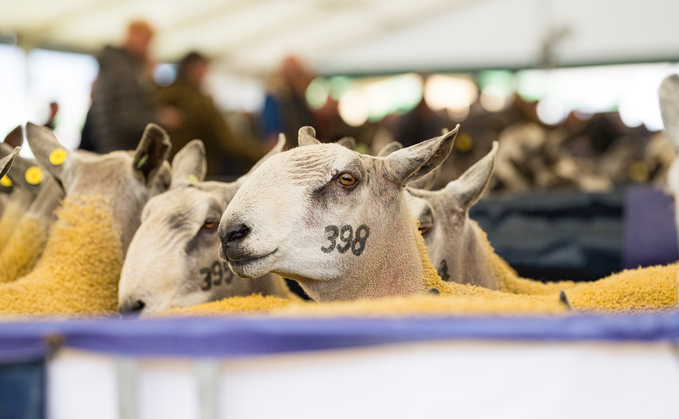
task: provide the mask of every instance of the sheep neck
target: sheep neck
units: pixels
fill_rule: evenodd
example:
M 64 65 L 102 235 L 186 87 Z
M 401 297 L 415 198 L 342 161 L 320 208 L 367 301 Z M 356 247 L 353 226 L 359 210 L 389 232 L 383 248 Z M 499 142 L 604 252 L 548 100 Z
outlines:
M 360 265 L 346 272 L 337 278 L 327 278 L 322 281 L 305 278 L 296 278 L 310 297 L 317 301 L 349 301 L 361 299 L 372 299 L 396 296 L 403 296 L 426 293 L 427 288 L 427 277 L 436 274 L 429 261 L 425 246 L 417 227 L 417 222 L 413 217 L 402 196 L 399 196 L 387 213 L 377 217 L 376 227 L 371 229 L 371 243 L 379 244 L 378 248 L 370 252 Z M 418 247 L 417 240 L 422 241 L 421 246 L 424 250 Z

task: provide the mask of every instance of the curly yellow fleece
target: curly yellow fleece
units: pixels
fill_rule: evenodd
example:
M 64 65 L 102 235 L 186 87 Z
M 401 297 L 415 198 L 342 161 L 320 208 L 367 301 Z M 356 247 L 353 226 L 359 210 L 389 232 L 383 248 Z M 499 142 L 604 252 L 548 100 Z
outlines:
M 36 216 L 32 214 L 26 214 L 19 222 L 12 234 L 6 246 L 0 253 L 0 283 L 5 283 L 12 282 L 21 277 L 27 274 L 34 268 L 44 249 L 47 241 L 47 231 L 49 227 L 49 221 Z
M 11 236 L 19 221 L 25 212 L 25 207 L 11 200 L 7 200 L 6 207 L 0 219 L 0 251 L 2 251 L 7 244 Z
M 0 313 L 7 314 L 100 314 L 117 310 L 118 285 L 123 259 L 119 235 L 112 227 L 112 218 L 102 197 L 92 197 L 75 200 L 67 198 L 63 203 L 63 207 L 57 210 L 57 220 L 52 226 L 44 253 L 32 272 L 14 282 L 0 285 Z

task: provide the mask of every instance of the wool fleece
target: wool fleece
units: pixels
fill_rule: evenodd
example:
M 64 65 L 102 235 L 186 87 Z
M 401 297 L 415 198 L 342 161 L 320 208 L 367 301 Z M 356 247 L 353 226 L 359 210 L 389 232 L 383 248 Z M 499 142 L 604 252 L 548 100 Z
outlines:
M 6 204 L 5 209 L 0 220 L 0 251 L 2 251 L 7 244 L 13 232 L 21 218 L 24 215 L 26 208 L 20 204 L 9 199 Z
M 111 215 L 107 209 L 107 203 L 103 197 L 89 197 L 74 199 L 65 198 L 62 207 L 56 211 L 57 220 L 52 226 L 43 255 L 32 272 L 14 282 L 0 285 L 0 314 L 27 314 L 38 315 L 71 314 L 100 314 L 109 313 L 117 309 L 118 283 L 122 267 L 123 258 L 119 234 L 113 228 Z
M 19 222 L 12 234 L 7 244 L 0 253 L 0 283 L 5 283 L 12 282 L 21 277 L 29 273 L 35 266 L 43 252 L 47 241 L 47 232 L 49 228 L 49 222 L 32 214 L 26 214 Z

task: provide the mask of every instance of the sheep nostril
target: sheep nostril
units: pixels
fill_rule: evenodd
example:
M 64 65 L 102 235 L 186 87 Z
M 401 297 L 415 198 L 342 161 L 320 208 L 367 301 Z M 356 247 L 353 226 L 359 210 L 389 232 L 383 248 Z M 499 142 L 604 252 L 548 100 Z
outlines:
M 251 230 L 246 225 L 241 223 L 233 226 L 227 231 L 225 238 L 226 245 L 227 244 L 240 240 L 244 239 L 248 234 Z
M 126 314 L 137 313 L 137 314 L 143 310 L 146 304 L 141 300 L 137 300 L 135 301 L 129 301 L 125 303 L 119 307 L 119 312 L 122 314 Z

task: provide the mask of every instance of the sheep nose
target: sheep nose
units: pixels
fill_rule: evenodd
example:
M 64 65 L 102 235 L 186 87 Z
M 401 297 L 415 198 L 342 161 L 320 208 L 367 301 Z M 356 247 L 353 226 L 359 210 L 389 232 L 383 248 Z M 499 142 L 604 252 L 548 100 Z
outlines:
M 128 300 L 119 306 L 119 312 L 122 314 L 138 314 L 145 308 L 145 303 L 141 300 Z
M 250 228 L 244 224 L 240 223 L 230 227 L 226 232 L 225 236 L 222 240 L 227 246 L 232 243 L 243 239 L 247 236 L 250 231 Z

